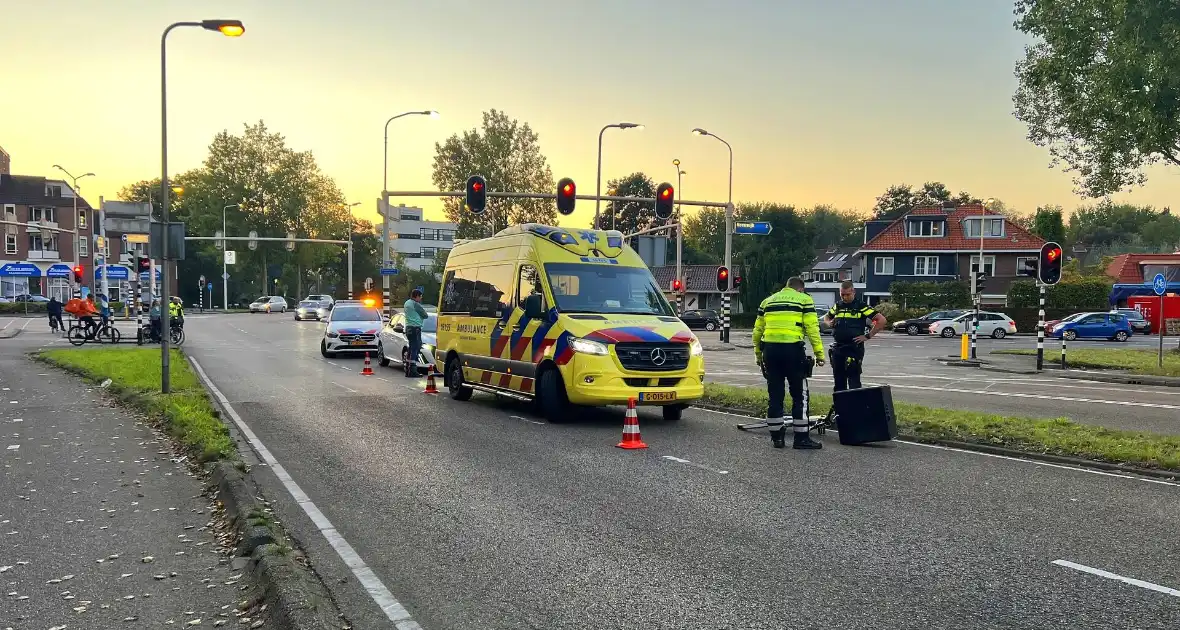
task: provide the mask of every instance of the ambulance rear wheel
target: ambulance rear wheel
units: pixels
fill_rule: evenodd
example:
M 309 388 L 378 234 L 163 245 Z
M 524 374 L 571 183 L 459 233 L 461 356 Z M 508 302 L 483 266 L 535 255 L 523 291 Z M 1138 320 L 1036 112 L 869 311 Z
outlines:
M 458 401 L 469 401 L 473 394 L 473 389 L 463 384 L 463 372 L 461 364 L 458 358 L 452 358 L 447 365 L 447 375 L 448 387 L 451 398 Z
M 552 368 L 544 371 L 538 381 L 538 407 L 542 415 L 551 423 L 560 423 L 566 421 L 570 414 L 569 405 L 561 375 L 557 370 Z

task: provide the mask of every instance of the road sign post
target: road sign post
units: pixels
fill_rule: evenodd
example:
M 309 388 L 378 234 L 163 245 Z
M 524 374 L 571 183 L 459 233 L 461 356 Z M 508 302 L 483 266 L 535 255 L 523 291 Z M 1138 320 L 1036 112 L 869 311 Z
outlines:
M 1159 311 L 1158 352 L 1157 364 L 1161 369 L 1163 366 L 1164 348 L 1164 339 L 1166 324 L 1166 320 L 1164 315 L 1165 297 L 1167 286 L 1166 277 L 1161 273 L 1157 273 L 1153 279 L 1153 290 L 1159 297 L 1160 306 Z

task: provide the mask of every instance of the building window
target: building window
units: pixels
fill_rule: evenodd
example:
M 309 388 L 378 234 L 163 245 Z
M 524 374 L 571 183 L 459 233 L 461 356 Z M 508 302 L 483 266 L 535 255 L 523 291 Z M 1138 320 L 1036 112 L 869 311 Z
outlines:
M 51 222 L 56 222 L 55 208 L 51 207 L 30 207 L 30 222 L 38 222 L 42 221 Z
M 914 259 L 914 275 L 921 276 L 934 276 L 939 275 L 939 260 L 938 256 L 916 256 Z
M 995 256 L 983 256 L 983 272 L 988 275 L 993 277 L 995 274 Z M 972 273 L 976 273 L 979 265 L 980 256 L 976 255 L 971 257 L 970 262 L 970 268 Z
M 415 240 L 421 238 L 421 234 L 395 234 L 391 235 L 391 239 L 408 239 Z
M 943 236 L 944 230 L 944 221 L 913 221 L 909 222 L 909 230 L 908 235 L 911 237 L 939 237 Z
M 874 271 L 875 275 L 883 276 L 894 275 L 894 258 L 890 257 L 879 257 L 874 259 Z
M 34 233 L 29 235 L 29 252 L 58 252 L 58 239 L 57 235 L 53 233 L 48 234 Z
M 435 231 L 436 233 L 436 240 L 445 241 L 452 241 L 454 238 L 454 230 L 444 229 L 439 229 Z
M 436 240 L 436 231 L 432 229 L 426 228 L 420 228 L 420 238 L 423 240 Z
M 420 263 L 419 266 L 419 270 L 428 272 L 433 270 L 433 263 Z
M 71 290 L 68 278 L 55 278 L 47 278 L 46 283 L 46 292 L 45 297 L 52 298 L 56 297 L 61 302 L 67 302 L 71 296 Z
M 1003 237 L 1005 234 L 1004 218 L 986 218 L 984 226 L 984 237 Z M 980 238 L 980 225 L 981 219 L 969 219 L 964 221 L 965 235 L 969 238 Z
M 82 209 L 78 211 L 77 223 L 77 227 L 79 230 L 87 228 L 87 215 L 86 210 Z
M 14 204 L 4 204 L 4 219 L 7 221 L 16 221 L 16 208 Z
M 415 214 L 405 213 L 404 212 L 400 214 L 400 220 L 407 221 L 416 221 L 421 220 L 421 217 Z
M 434 259 L 437 254 L 437 248 L 431 247 L 421 247 L 420 258 Z
M 1016 268 L 1018 274 L 1030 267 L 1030 263 L 1033 265 L 1037 264 L 1038 257 L 1016 257 Z
M 6 254 L 13 255 L 17 254 L 17 238 L 15 234 L 5 234 L 5 250 Z
M 59 185 L 46 185 L 46 197 L 62 197 L 62 187 Z
M 89 241 L 88 237 L 84 236 L 79 236 L 78 246 L 79 248 L 79 255 L 84 257 L 89 255 Z

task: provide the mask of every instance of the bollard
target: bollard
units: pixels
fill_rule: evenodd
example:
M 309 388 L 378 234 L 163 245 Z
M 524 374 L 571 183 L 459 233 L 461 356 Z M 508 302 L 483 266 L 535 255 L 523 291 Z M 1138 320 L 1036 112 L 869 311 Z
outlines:
M 965 334 L 961 336 L 961 345 L 960 356 L 961 360 L 967 360 L 969 357 L 970 339 L 969 335 Z

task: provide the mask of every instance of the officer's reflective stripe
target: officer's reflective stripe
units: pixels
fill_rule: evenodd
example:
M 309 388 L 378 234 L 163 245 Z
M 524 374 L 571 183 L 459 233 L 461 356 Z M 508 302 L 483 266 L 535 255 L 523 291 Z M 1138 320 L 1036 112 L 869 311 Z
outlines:
M 782 312 L 787 311 L 803 313 L 809 310 L 804 306 L 800 304 L 790 303 L 776 303 L 765 306 L 760 312 L 768 313 L 769 312 Z

